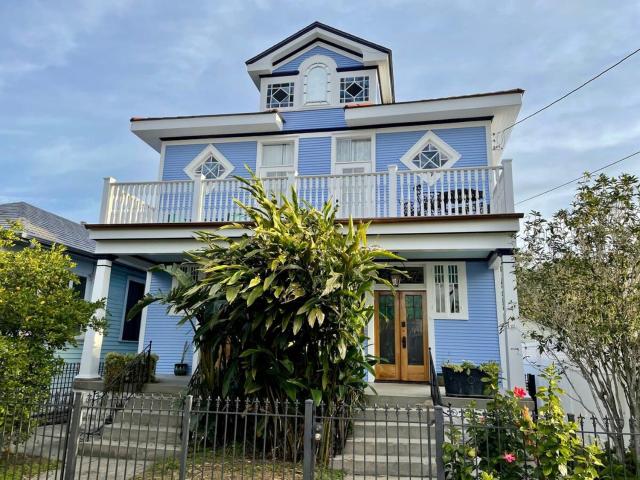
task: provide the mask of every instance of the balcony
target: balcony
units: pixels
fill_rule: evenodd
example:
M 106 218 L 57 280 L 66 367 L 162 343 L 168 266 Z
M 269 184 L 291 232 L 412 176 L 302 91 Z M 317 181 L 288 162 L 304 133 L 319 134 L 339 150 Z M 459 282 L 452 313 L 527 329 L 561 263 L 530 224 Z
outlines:
M 493 214 L 512 213 L 514 209 L 511 161 L 505 160 L 501 166 L 401 171 L 393 165 L 386 172 L 346 175 L 292 175 L 288 177 L 264 179 L 265 188 L 276 194 L 287 194 L 294 185 L 300 199 L 319 209 L 327 200 L 336 204 L 338 218 L 364 218 L 368 219 L 482 216 Z M 117 182 L 112 178 L 106 178 L 104 186 L 100 224 L 166 224 L 200 222 L 234 222 L 249 220 L 233 199 L 251 205 L 252 199 L 238 179 L 140 182 Z

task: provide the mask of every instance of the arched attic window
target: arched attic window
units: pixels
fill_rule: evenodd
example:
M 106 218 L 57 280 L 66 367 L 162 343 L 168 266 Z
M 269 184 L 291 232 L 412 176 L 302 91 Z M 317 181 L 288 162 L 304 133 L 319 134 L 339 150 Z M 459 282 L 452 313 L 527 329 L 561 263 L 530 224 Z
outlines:
M 306 70 L 304 79 L 305 95 L 304 94 L 305 104 L 323 104 L 328 103 L 329 93 L 330 89 L 329 72 L 327 65 L 320 63 L 315 63 Z

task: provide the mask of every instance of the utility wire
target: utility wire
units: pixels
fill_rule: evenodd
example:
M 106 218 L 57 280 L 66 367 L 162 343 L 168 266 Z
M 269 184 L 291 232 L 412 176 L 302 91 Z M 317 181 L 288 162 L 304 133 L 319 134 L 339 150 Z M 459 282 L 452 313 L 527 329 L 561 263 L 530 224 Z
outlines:
M 613 162 L 611 162 L 599 168 L 568 181 L 564 183 L 547 190 L 539 193 L 520 201 L 516 202 L 515 205 L 518 205 L 539 197 L 569 185 L 586 177 L 586 175 L 596 173 L 612 166 L 637 155 L 640 154 L 640 150 L 637 151 Z
M 576 92 L 614 68 L 622 63 L 634 55 L 640 52 L 640 48 L 638 48 L 607 68 L 575 88 L 548 104 L 527 116 L 498 132 L 496 135 L 499 135 L 519 124 L 542 112 Z

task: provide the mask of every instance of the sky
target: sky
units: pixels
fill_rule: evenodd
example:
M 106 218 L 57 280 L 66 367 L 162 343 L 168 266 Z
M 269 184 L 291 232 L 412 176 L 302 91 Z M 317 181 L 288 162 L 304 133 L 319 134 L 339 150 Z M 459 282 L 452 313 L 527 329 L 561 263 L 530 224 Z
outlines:
M 103 178 L 110 175 L 121 181 L 156 180 L 159 155 L 128 131 L 131 116 L 165 116 L 258 111 L 259 94 L 246 72 L 244 61 L 312 22 L 317 20 L 393 49 L 396 99 L 402 101 L 517 88 L 525 89 L 521 117 L 562 95 L 640 46 L 640 1 L 513 1 L 351 0 L 347 1 L 195 0 L 59 0 L 55 1 L 3 0 L 0 4 L 0 202 L 25 201 L 77 221 L 97 221 Z M 569 98 L 515 128 L 503 156 L 513 159 L 516 202 L 640 149 L 640 53 Z M 575 187 L 571 186 L 517 206 L 518 211 L 538 210 L 547 216 L 570 203 Z M 640 175 L 640 155 L 606 171 L 609 175 L 627 172 Z

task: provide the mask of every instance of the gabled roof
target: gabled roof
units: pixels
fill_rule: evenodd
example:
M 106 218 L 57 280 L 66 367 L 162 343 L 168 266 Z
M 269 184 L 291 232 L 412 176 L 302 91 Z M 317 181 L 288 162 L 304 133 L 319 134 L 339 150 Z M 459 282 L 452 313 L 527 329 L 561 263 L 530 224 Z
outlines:
M 70 249 L 86 253 L 93 254 L 95 250 L 95 241 L 89 238 L 89 232 L 82 225 L 24 202 L 0 204 L 0 226 L 8 226 L 17 220 L 22 224 L 24 236 L 36 239 L 45 243 L 54 243 L 66 246 Z
M 245 64 L 251 64 L 276 51 L 280 48 L 297 39 L 316 28 L 321 29 L 334 34 L 377 50 L 387 54 L 391 57 L 392 51 L 388 48 L 374 43 L 357 36 L 348 33 L 317 21 L 316 21 L 311 24 L 286 38 L 285 39 L 246 61 Z
M 392 55 L 392 51 L 388 48 L 316 21 L 246 61 L 247 69 L 255 84 L 259 89 L 261 77 L 272 75 L 279 63 L 319 44 L 346 54 L 358 59 L 365 68 L 377 68 L 378 72 L 383 103 L 390 103 L 394 101 L 394 89 Z

